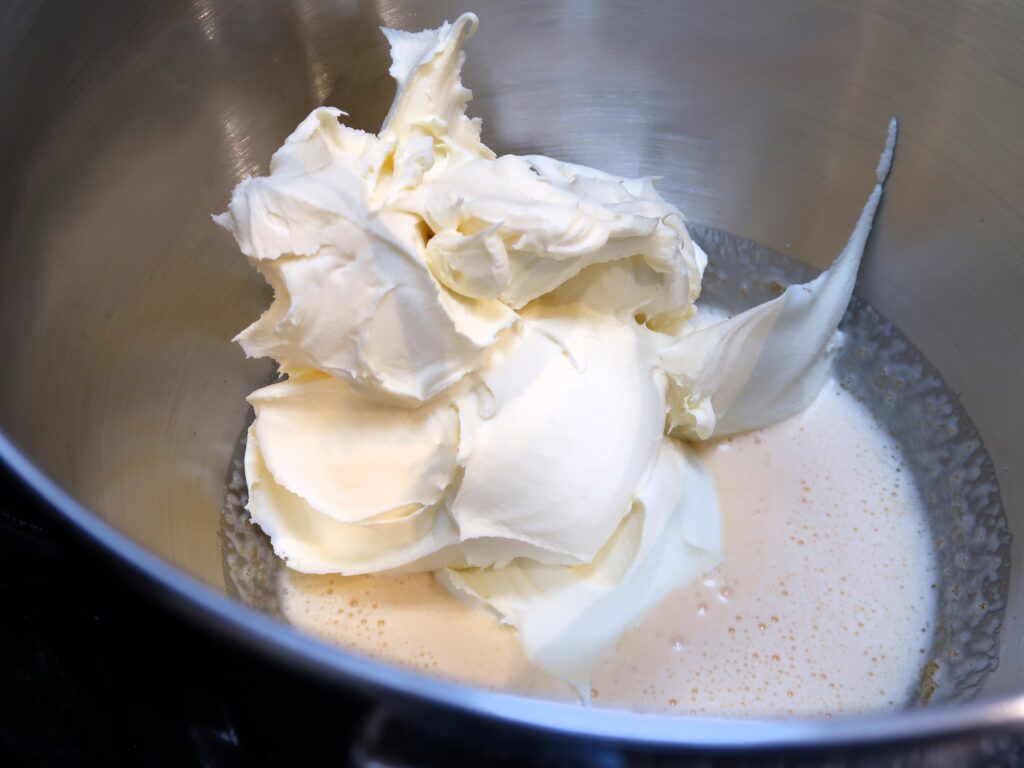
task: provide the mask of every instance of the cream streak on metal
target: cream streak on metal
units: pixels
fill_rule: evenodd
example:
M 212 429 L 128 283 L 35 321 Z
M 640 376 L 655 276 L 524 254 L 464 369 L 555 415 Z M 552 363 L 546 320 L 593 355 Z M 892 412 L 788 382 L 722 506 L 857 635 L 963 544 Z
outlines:
M 705 576 L 671 593 L 628 630 L 592 672 L 593 705 L 651 712 L 724 715 L 836 714 L 897 707 L 907 702 L 919 680 L 934 626 L 936 568 L 925 510 L 911 479 L 902 471 L 899 449 L 850 395 L 830 381 L 815 403 L 801 414 L 775 426 L 709 443 L 698 452 L 717 487 L 723 522 L 724 562 Z M 427 575 L 339 577 L 282 572 L 279 590 L 285 615 L 295 625 L 330 642 L 435 675 L 499 690 L 573 702 L 572 689 L 530 663 L 513 631 L 454 600 Z
M 808 406 L 829 372 L 837 325 L 847 305 L 892 154 L 894 123 L 878 171 L 877 184 L 843 253 L 823 276 L 753 310 L 694 332 L 693 319 L 707 257 L 691 242 L 682 212 L 659 196 L 652 179 L 627 179 L 541 156 L 498 156 L 480 140 L 481 123 L 465 115 L 471 93 L 461 85 L 462 44 L 476 28 L 476 17 L 468 13 L 451 24 L 416 33 L 387 30 L 398 93 L 382 128 L 375 136 L 343 126 L 339 109 L 316 109 L 273 155 L 270 176 L 242 181 L 219 221 L 274 290 L 274 302 L 238 339 L 248 355 L 274 357 L 288 378 L 251 394 L 256 416 L 247 440 L 245 464 L 251 518 L 270 536 L 275 551 L 293 570 L 350 576 L 386 572 L 431 573 L 455 595 L 514 628 L 533 663 L 573 684 L 586 700 L 590 671 L 625 629 L 677 586 L 698 577 L 721 560 L 720 519 L 713 486 L 688 442 L 775 424 Z

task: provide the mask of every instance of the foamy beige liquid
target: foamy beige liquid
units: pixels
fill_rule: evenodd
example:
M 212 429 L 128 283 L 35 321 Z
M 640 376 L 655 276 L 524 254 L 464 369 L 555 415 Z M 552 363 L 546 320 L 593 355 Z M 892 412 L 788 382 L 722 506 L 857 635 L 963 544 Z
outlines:
M 910 478 L 905 476 L 898 448 L 849 394 L 832 384 L 808 411 L 784 423 L 700 448 L 700 456 L 716 482 L 723 522 L 725 562 L 699 582 L 679 589 L 628 631 L 592 675 L 594 705 L 645 711 L 731 715 L 828 714 L 897 707 L 907 702 L 917 682 L 930 644 L 935 603 L 935 566 L 924 510 Z M 284 570 L 279 588 L 285 615 L 296 626 L 339 645 L 437 675 L 490 688 L 574 702 L 574 693 L 563 683 L 533 667 L 521 651 L 513 631 L 452 598 L 429 574 L 394 577 L 310 576 Z

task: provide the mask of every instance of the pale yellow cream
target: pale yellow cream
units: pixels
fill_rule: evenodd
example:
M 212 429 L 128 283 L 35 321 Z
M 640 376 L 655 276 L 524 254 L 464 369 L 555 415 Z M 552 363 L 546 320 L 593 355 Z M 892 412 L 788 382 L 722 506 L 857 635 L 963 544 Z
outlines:
M 273 356 L 288 378 L 250 395 L 257 416 L 249 432 L 245 462 L 251 515 L 291 569 L 309 573 L 432 572 L 452 593 L 514 627 L 530 659 L 588 694 L 590 670 L 622 632 L 672 590 L 716 566 L 722 555 L 715 488 L 688 443 L 771 424 L 799 412 L 813 399 L 828 374 L 836 327 L 845 309 L 891 155 L 894 126 L 874 190 L 848 246 L 828 273 L 754 310 L 694 332 L 691 323 L 706 257 L 689 237 L 681 211 L 660 197 L 651 179 L 627 179 L 544 157 L 497 156 L 480 141 L 480 123 L 464 114 L 471 94 L 461 85 L 462 44 L 478 23 L 469 13 L 435 30 L 412 33 L 387 30 L 398 89 L 390 113 L 376 136 L 344 127 L 339 110 L 319 108 L 304 120 L 273 157 L 270 176 L 242 181 L 226 213 L 217 218 L 275 290 L 273 305 L 237 338 L 249 356 Z

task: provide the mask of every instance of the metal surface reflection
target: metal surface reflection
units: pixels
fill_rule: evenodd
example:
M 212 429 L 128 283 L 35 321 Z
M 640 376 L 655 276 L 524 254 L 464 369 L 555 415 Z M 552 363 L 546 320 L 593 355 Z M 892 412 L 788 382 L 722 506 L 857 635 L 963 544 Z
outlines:
M 6 149 L 0 161 L 0 317 L 9 374 L 0 379 L 0 429 L 64 489 L 152 552 L 208 584 L 222 586 L 216 525 L 228 458 L 246 417 L 245 395 L 268 375 L 268 363 L 246 361 L 229 339 L 261 311 L 268 295 L 228 238 L 209 222 L 240 177 L 263 171 L 272 152 L 309 109 L 322 102 L 343 108 L 355 127 L 376 130 L 393 93 L 379 24 L 422 29 L 465 10 L 465 2 L 296 0 L 13 1 L 0 10 L 0 139 Z M 902 121 L 901 148 L 879 226 L 861 277 L 861 294 L 913 340 L 960 394 L 995 460 L 1012 529 L 1024 535 L 1024 416 L 1015 404 L 1024 385 L 1024 144 L 1024 8 L 1010 3 L 904 3 L 723 0 L 715 3 L 478 0 L 473 6 L 483 20 L 465 73 L 489 143 L 499 150 L 540 152 L 626 174 L 661 174 L 663 193 L 699 222 L 749 237 L 822 268 L 839 252 L 871 177 L 880 134 L 893 113 Z M 987 688 L 991 696 L 1024 689 L 1024 563 L 1017 549 L 1001 667 Z

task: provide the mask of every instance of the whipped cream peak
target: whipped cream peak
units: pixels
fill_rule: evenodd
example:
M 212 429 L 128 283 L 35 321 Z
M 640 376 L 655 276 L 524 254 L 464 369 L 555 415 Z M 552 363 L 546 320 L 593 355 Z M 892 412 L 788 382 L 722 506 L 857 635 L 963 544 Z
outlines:
M 722 552 L 715 489 L 683 438 L 704 439 L 777 421 L 805 407 L 828 375 L 829 355 L 882 189 L 877 187 L 849 244 L 831 270 L 805 286 L 790 287 L 778 300 L 697 332 L 691 326 L 707 257 L 690 237 L 683 214 L 660 196 L 653 178 L 630 179 L 541 156 L 498 156 L 481 142 L 480 122 L 465 115 L 471 94 L 461 83 L 462 45 L 476 29 L 477 17 L 467 14 L 434 30 L 412 33 L 386 29 L 398 91 L 378 135 L 345 127 L 340 110 L 321 107 L 310 113 L 274 155 L 268 177 L 245 179 L 233 192 L 227 213 L 216 217 L 275 291 L 270 308 L 236 338 L 249 356 L 272 356 L 288 379 L 255 391 L 245 459 L 250 514 L 291 569 L 309 573 L 366 574 L 393 571 L 433 572 L 453 593 L 515 627 L 532 661 L 570 682 L 586 697 L 589 670 L 626 627 L 672 590 L 717 564 Z
M 467 117 L 464 111 L 473 94 L 461 84 L 461 70 L 465 57 L 461 44 L 474 34 L 479 21 L 473 13 L 462 14 L 454 23 L 445 22 L 439 29 L 410 32 L 381 28 L 390 45 L 392 63 L 388 73 L 396 80 L 397 91 L 380 133 L 382 140 L 393 140 L 406 149 L 396 160 L 396 177 L 403 176 L 397 171 L 412 158 L 419 158 L 422 170 L 429 170 L 438 157 L 457 149 L 491 159 L 495 155 L 480 142 L 481 121 Z M 416 173 L 402 179 L 407 185 L 416 177 Z
M 812 403 L 831 372 L 833 353 L 839 344 L 838 326 L 851 299 L 859 266 L 891 166 L 898 126 L 895 118 L 890 123 L 885 146 L 876 172 L 877 182 L 857 222 L 850 239 L 830 269 L 808 283 L 790 286 L 777 298 L 727 320 L 682 337 L 661 349 L 662 363 L 671 380 L 669 396 L 671 430 L 688 438 L 707 439 L 771 425 L 798 413 Z

